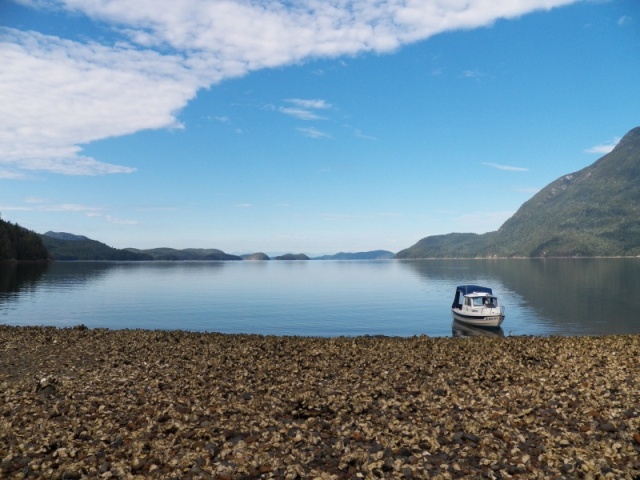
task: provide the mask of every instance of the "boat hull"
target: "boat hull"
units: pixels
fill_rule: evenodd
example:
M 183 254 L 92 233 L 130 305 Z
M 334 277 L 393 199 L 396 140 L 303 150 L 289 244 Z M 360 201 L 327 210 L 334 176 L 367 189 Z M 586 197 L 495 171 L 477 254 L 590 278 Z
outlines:
M 471 315 L 467 313 L 463 313 L 456 309 L 452 309 L 452 313 L 453 319 L 459 322 L 474 326 L 489 327 L 499 327 L 502 323 L 505 317 L 504 314 L 493 313 L 488 315 Z

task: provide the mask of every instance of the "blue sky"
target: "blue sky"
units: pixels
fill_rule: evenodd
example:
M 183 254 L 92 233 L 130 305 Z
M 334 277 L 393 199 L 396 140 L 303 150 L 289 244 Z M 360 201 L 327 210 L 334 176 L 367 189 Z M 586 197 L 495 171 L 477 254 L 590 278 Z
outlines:
M 537 191 L 561 175 L 582 169 L 610 150 L 624 133 L 640 124 L 640 3 L 635 0 L 589 1 L 555 0 L 464 1 L 456 0 L 313 0 L 289 1 L 6 0 L 0 4 L 0 208 L 1 217 L 41 233 L 51 230 L 85 235 L 118 248 L 186 247 L 219 248 L 227 252 L 302 252 L 314 254 L 385 249 L 396 252 L 431 234 L 494 231 Z

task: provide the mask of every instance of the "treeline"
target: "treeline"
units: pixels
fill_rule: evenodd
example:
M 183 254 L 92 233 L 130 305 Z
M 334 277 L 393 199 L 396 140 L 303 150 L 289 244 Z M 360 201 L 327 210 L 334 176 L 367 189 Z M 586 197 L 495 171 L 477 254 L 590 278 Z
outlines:
M 49 260 L 49 255 L 47 250 L 38 234 L 20 226 L 0 219 L 0 262 L 13 261 L 27 262 L 36 261 L 45 261 Z

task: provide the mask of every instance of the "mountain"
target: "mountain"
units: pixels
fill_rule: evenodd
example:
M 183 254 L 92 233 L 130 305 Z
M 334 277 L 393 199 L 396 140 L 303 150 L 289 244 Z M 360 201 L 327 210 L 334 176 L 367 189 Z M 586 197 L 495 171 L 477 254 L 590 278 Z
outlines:
M 302 253 L 298 254 L 294 254 L 288 253 L 290 254 L 280 255 L 282 256 L 277 256 L 273 259 L 278 260 L 310 260 L 310 258 L 306 255 Z
M 88 237 L 80 235 L 75 235 L 70 233 L 47 231 L 44 235 L 51 238 L 68 241 L 85 241 L 90 240 Z
M 154 260 L 175 261 L 232 260 L 243 260 L 239 256 L 227 254 L 221 250 L 215 249 L 200 249 L 192 248 L 180 250 L 169 248 L 158 248 L 143 250 L 129 248 L 125 251 L 149 256 Z
M 383 250 L 373 250 L 375 251 L 359 252 L 354 253 L 346 252 L 340 252 L 336 254 L 332 255 L 326 255 L 314 258 L 314 260 L 367 260 L 390 259 L 394 258 L 394 253 L 389 251 Z
M 263 261 L 270 260 L 269 256 L 262 252 L 256 252 L 256 253 L 241 255 L 242 260 L 257 261 Z
M 457 233 L 425 237 L 413 246 L 398 253 L 395 258 L 490 257 L 629 256 L 640 256 L 640 126 L 628 132 L 613 150 L 582 170 L 562 176 L 548 185 L 521 206 L 519 210 L 496 231 L 481 235 Z
M 49 254 L 38 234 L 18 225 L 0 219 L 0 262 L 9 261 L 28 262 L 49 260 Z
M 103 243 L 90 239 L 86 237 L 62 232 L 47 232 L 40 236 L 44 245 L 48 251 L 53 260 L 68 261 L 81 260 L 90 261 L 130 261 L 153 260 L 151 256 L 143 254 L 112 248 Z

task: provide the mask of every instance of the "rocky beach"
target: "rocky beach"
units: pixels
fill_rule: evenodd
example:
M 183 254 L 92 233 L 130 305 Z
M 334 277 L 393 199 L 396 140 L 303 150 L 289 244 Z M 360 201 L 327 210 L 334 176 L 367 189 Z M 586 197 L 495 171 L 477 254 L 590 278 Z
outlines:
M 0 326 L 0 477 L 59 479 L 197 478 L 232 479 L 272 478 L 331 479 L 383 478 L 486 479 L 531 478 L 640 479 L 640 336 L 575 337 L 431 338 L 425 336 L 406 338 L 372 337 L 308 338 L 159 331 Z

